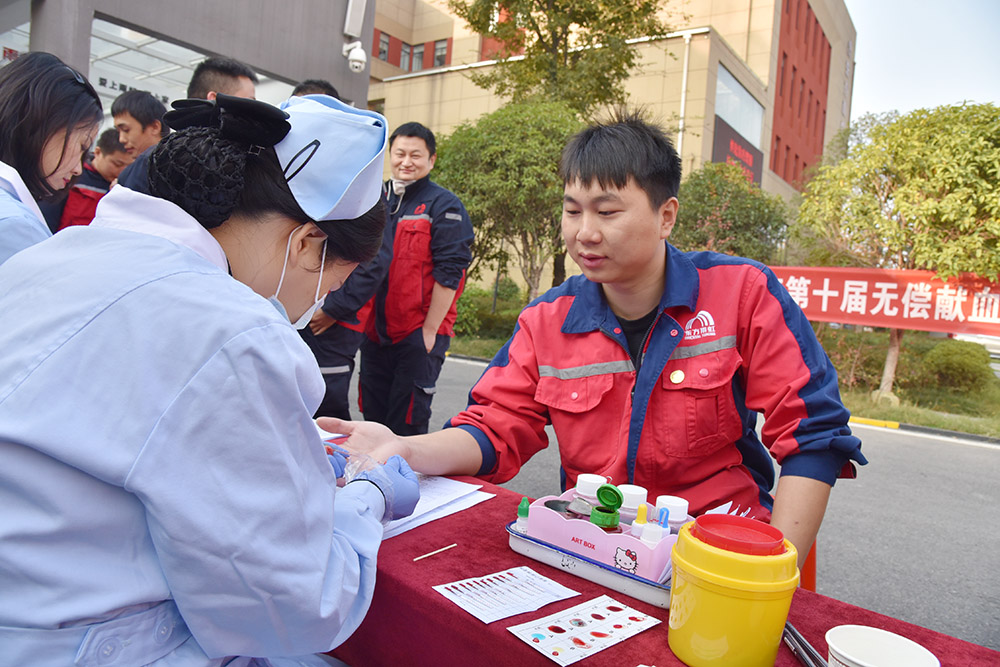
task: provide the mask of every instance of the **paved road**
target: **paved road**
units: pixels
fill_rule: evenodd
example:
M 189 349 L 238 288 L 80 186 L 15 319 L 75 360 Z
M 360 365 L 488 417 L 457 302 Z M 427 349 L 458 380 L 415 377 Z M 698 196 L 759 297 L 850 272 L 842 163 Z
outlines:
M 1000 481 L 1000 447 L 946 437 L 858 425 L 854 430 L 864 442 L 863 449 L 870 462 L 855 480 L 841 480 L 834 490 L 819 539 L 818 566 L 818 592 L 1000 651 Z M 465 406 L 468 390 L 485 368 L 484 363 L 448 357 L 435 395 L 432 430 Z M 530 460 L 516 477 L 502 486 L 532 497 L 559 492 L 557 446 L 551 446 Z

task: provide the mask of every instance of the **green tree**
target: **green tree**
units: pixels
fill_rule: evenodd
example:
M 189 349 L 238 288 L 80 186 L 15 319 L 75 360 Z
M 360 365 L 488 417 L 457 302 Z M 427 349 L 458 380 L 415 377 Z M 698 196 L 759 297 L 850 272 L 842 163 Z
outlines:
M 564 102 L 584 115 L 606 105 L 625 102 L 624 82 L 637 67 L 639 58 L 637 46 L 628 41 L 633 38 L 663 35 L 670 31 L 659 19 L 661 0 L 449 0 L 449 7 L 477 33 L 498 43 L 497 64 L 485 71 L 471 73 L 470 77 L 476 85 L 517 102 L 534 99 Z M 553 286 L 565 280 L 565 250 L 559 242 L 553 254 Z
M 811 263 L 862 266 L 881 268 L 934 270 L 943 280 L 967 271 L 995 281 L 1000 273 L 1000 110 L 992 104 L 967 104 L 918 110 L 905 115 L 865 116 L 850 137 L 843 160 L 822 166 L 807 185 L 799 211 L 797 238 L 810 247 L 805 259 Z M 903 330 L 890 330 L 890 340 L 878 395 L 891 395 Z
M 624 82 L 639 63 L 637 47 L 627 41 L 632 38 L 667 34 L 668 30 L 658 18 L 660 0 L 449 0 L 449 7 L 477 33 L 497 41 L 500 47 L 496 65 L 487 72 L 472 74 L 472 80 L 479 86 L 516 101 L 522 101 L 533 96 L 564 101 L 581 112 L 625 100 Z
M 462 124 L 440 142 L 434 179 L 456 193 L 466 206 L 476 230 L 474 253 L 478 267 L 483 261 L 502 269 L 514 257 L 529 290 L 530 299 L 538 295 L 542 270 L 557 248 L 561 247 L 560 221 L 561 217 L 562 183 L 558 173 L 559 154 L 566 141 L 583 126 L 574 110 L 561 102 L 526 102 L 509 104 L 472 122 Z
M 702 168 L 690 174 L 680 187 L 678 219 L 670 239 L 671 243 L 683 250 L 708 250 L 747 257 L 766 263 L 773 261 L 779 248 L 785 237 L 788 211 L 785 203 L 779 196 L 767 194 L 747 179 L 742 169 L 734 165 L 723 163 L 706 163 Z

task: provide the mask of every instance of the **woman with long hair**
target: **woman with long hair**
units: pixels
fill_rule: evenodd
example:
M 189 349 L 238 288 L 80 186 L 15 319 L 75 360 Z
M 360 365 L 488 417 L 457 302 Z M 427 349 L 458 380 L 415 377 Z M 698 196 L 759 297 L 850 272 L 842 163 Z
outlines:
M 72 178 L 82 172 L 82 158 L 93 144 L 103 118 L 103 110 L 98 94 L 84 76 L 52 54 L 41 52 L 32 52 L 20 56 L 0 71 L 0 264 L 15 253 L 52 235 L 36 202 L 51 197 L 68 186 Z

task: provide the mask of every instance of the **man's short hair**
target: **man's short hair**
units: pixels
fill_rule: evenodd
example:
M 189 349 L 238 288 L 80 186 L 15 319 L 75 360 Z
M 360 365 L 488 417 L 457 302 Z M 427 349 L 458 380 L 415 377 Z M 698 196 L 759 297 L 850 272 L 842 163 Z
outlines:
M 162 119 L 167 110 L 164 104 L 150 93 L 146 91 L 132 89 L 121 94 L 113 101 L 111 109 L 112 117 L 117 117 L 125 113 L 130 114 L 144 129 L 155 121 L 160 121 L 161 138 L 169 134 L 169 129 Z
M 430 156 L 436 155 L 436 143 L 434 134 L 430 129 L 417 122 L 408 122 L 397 127 L 390 137 L 389 146 L 391 147 L 395 139 L 399 136 L 420 138 L 425 142 Z
M 677 196 L 681 178 L 681 161 L 671 141 L 660 127 L 645 120 L 641 113 L 619 108 L 606 122 L 599 122 L 583 130 L 570 139 L 563 151 L 560 163 L 560 175 L 564 183 L 577 182 L 587 185 L 596 181 L 599 187 L 619 189 L 626 187 L 631 178 L 646 194 L 655 209 L 671 198 Z
M 322 94 L 331 96 L 339 100 L 340 96 L 336 88 L 328 81 L 320 79 L 305 79 L 292 90 L 292 96 L 300 96 L 312 94 Z
M 241 77 L 246 77 L 255 85 L 259 83 L 256 73 L 248 66 L 234 59 L 218 56 L 210 57 L 203 61 L 195 68 L 187 90 L 187 97 L 194 99 L 207 99 L 208 93 L 213 91 L 218 93 L 231 94 L 237 91 L 239 86 L 237 80 Z
M 126 149 L 119 139 L 119 134 L 118 130 L 114 128 L 110 128 L 103 131 L 100 135 L 96 143 L 96 147 L 99 148 L 104 155 L 110 155 L 116 152 L 126 153 Z

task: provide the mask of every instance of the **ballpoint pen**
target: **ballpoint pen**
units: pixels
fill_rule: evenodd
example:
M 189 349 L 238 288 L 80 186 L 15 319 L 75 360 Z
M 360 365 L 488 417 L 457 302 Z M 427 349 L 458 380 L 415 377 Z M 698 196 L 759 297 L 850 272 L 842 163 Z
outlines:
M 785 632 L 783 636 L 785 642 L 802 664 L 808 667 L 828 667 L 827 662 L 790 622 L 786 622 L 785 627 Z

